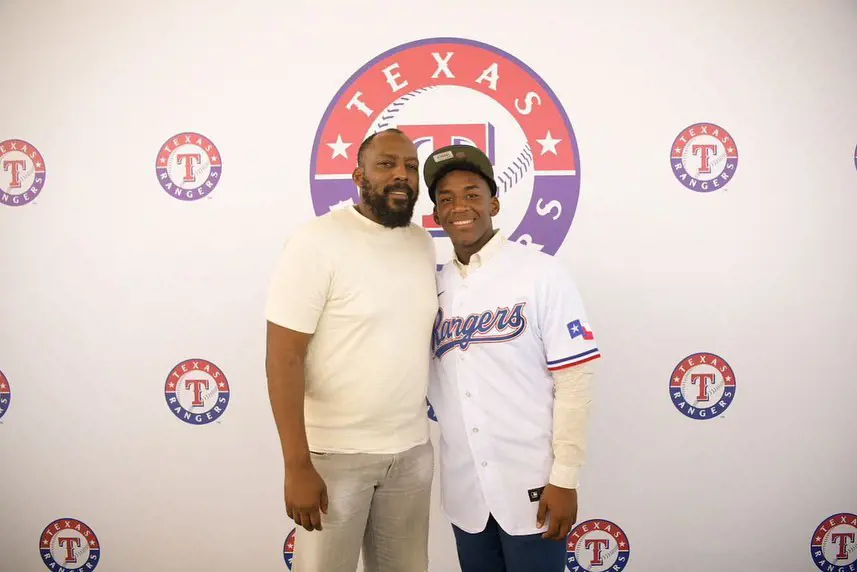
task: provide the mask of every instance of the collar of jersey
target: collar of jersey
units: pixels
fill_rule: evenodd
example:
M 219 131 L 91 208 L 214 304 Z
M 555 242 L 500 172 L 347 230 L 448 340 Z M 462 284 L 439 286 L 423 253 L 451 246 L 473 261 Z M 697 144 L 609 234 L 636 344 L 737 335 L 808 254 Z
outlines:
M 495 230 L 491 239 L 476 253 L 471 256 L 469 264 L 466 265 L 459 261 L 456 255 L 453 256 L 453 262 L 460 271 L 467 267 L 471 271 L 483 266 L 491 257 L 497 253 L 507 240 L 505 236 L 500 233 L 499 230 Z

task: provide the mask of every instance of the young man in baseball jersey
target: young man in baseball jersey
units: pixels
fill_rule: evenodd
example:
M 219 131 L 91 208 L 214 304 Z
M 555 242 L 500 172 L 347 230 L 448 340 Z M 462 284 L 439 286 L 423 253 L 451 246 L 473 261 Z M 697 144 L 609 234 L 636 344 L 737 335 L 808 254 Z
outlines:
M 453 527 L 462 572 L 561 572 L 565 571 L 566 539 L 577 517 L 578 472 L 585 458 L 592 361 L 601 356 L 574 282 L 559 259 L 512 241 L 493 229 L 492 219 L 500 209 L 491 161 L 475 146 L 458 145 L 438 149 L 427 159 L 423 172 L 436 219 L 453 242 L 455 257 L 437 273 L 439 308 L 432 339 L 432 372 L 428 395 L 440 427 L 440 466 L 442 506 Z
M 302 226 L 289 238 L 277 264 L 267 304 L 267 373 L 270 399 L 284 457 L 286 513 L 297 525 L 292 572 L 355 572 L 362 546 L 366 572 L 426 572 L 431 485 L 434 465 L 425 406 L 430 357 L 427 351 L 438 306 L 435 285 L 436 256 L 431 236 L 421 227 L 411 223 L 420 183 L 417 149 L 401 131 L 387 130 L 367 139 L 359 149 L 353 179 L 360 190 L 360 204 L 325 214 Z

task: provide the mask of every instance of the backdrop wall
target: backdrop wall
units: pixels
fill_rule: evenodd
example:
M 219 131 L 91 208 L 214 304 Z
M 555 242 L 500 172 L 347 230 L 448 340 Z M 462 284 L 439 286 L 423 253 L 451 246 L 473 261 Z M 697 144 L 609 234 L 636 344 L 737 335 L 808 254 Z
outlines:
M 282 496 L 282 464 L 264 376 L 264 304 L 272 266 L 286 237 L 302 222 L 357 199 L 349 176 L 360 140 L 375 129 L 398 125 L 418 140 L 421 157 L 454 138 L 490 150 L 503 188 L 497 226 L 513 238 L 562 258 L 573 268 L 602 351 L 579 516 L 569 549 L 569 570 L 649 572 L 796 572 L 857 570 L 857 481 L 854 358 L 857 354 L 857 148 L 857 8 L 853 2 L 573 2 L 510 3 L 439 0 L 428 4 L 271 2 L 5 2 L 0 7 L 4 44 L 0 129 L 0 571 L 63 570 L 136 571 L 289 570 L 292 550 Z M 431 572 L 458 572 L 450 527 L 439 510 L 436 480 L 431 537 Z M 440 261 L 451 254 L 446 237 L 436 237 Z M 429 200 L 421 198 L 414 220 L 423 224 Z

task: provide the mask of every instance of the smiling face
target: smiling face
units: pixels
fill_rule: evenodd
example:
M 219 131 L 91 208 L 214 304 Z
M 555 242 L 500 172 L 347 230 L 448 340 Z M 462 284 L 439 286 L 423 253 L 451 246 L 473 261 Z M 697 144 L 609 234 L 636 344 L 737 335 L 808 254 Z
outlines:
M 449 236 L 459 257 L 464 253 L 469 260 L 469 254 L 476 252 L 490 240 L 494 233 L 492 219 L 499 211 L 499 202 L 496 197 L 492 197 L 491 190 L 486 180 L 478 174 L 463 170 L 454 170 L 439 180 L 435 188 L 436 205 L 434 214 L 435 220 Z
M 369 142 L 360 159 L 360 163 L 352 178 L 359 188 L 362 206 L 361 211 L 367 216 L 387 227 L 394 228 L 406 226 L 410 223 L 419 192 L 419 164 L 416 147 L 410 139 L 400 133 L 391 131 L 380 133 Z

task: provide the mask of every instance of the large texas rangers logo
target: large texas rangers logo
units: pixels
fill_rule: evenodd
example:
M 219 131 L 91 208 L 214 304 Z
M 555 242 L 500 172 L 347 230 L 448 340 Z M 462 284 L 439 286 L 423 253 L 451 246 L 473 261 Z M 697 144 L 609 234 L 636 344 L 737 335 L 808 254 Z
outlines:
M 9 407 L 11 399 L 11 389 L 8 380 L 1 370 L 0 373 L 0 419 L 2 419 Z
M 43 562 L 49 570 L 56 572 L 67 572 L 80 570 L 89 572 L 95 570 L 100 560 L 100 544 L 94 532 L 84 523 L 78 520 L 70 518 L 62 518 L 52 522 L 42 531 L 39 548 Z
M 699 352 L 684 358 L 674 369 L 670 377 L 669 390 L 674 406 L 686 416 L 696 420 L 712 419 L 722 414 L 732 403 L 736 390 L 736 378 L 732 367 L 720 356 L 706 352 Z
M 734 176 L 737 169 L 738 157 L 737 146 L 729 133 L 720 126 L 710 123 L 696 123 L 681 131 L 673 142 L 670 155 L 673 174 L 686 188 L 699 192 L 710 192 L 723 188 Z
M 630 555 L 630 546 L 627 536 L 623 530 L 613 522 L 601 519 L 591 519 L 578 524 L 571 532 L 567 540 L 567 554 L 566 569 L 571 572 L 620 572 L 627 566 Z
M 511 239 L 551 254 L 556 253 L 570 228 L 578 200 L 580 184 L 577 143 L 569 119 L 555 94 L 533 70 L 508 53 L 480 42 L 453 38 L 439 38 L 416 41 L 395 47 L 367 63 L 346 81 L 329 105 L 321 121 L 313 144 L 310 179 L 314 210 L 318 217 L 332 210 L 357 203 L 359 193 L 351 178 L 359 145 L 370 134 L 396 126 L 416 143 L 421 164 L 434 149 L 450 144 L 469 144 L 484 150 L 494 166 L 502 208 L 494 223 Z M 415 221 L 439 239 L 446 235 L 431 218 L 432 204 L 425 191 L 421 193 L 415 209 Z M 439 261 L 446 262 L 452 255 L 450 240 L 436 240 Z
M 31 144 L 26 141 L 15 139 L 11 139 L 0 142 L 0 204 L 11 206 L 22 206 L 30 203 L 36 199 L 43 189 L 46 177 L 46 172 L 44 159 L 39 151 Z
M 181 420 L 192 425 L 201 425 L 213 422 L 220 418 L 227 408 L 230 397 L 230 390 L 228 381 L 222 370 L 208 360 L 202 359 L 189 359 L 176 364 L 167 377 L 165 387 L 166 400 L 170 410 Z
M 813 561 L 819 570 L 826 572 L 849 572 L 857 569 L 857 515 L 850 513 L 840 513 L 825 519 L 816 529 L 811 540 L 811 554 Z
M 171 137 L 160 147 L 156 161 L 156 173 L 161 186 L 170 196 L 185 201 L 196 201 L 209 195 L 216 187 L 222 177 L 222 163 L 219 151 L 212 141 L 203 135 L 192 132 L 182 132 Z

